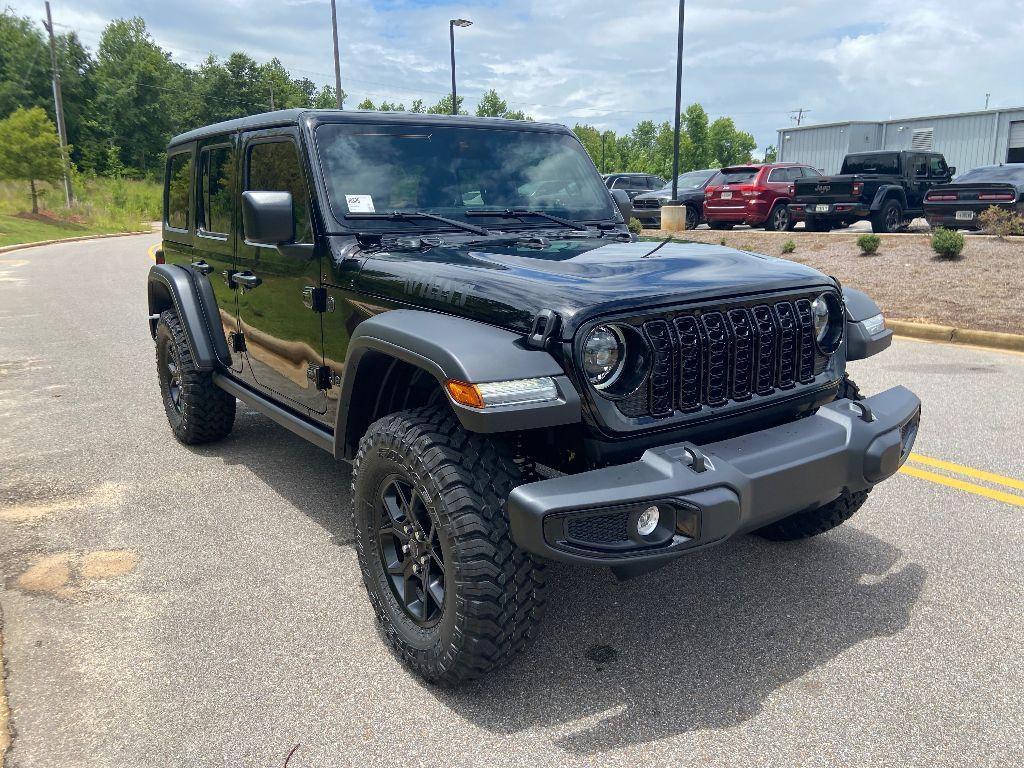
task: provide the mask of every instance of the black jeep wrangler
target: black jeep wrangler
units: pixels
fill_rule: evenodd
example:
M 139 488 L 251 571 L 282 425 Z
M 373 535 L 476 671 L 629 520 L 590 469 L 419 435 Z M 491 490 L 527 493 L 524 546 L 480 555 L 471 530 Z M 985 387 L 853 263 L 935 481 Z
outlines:
M 848 225 L 857 220 L 869 219 L 874 233 L 894 232 L 908 225 L 913 219 L 924 215 L 923 200 L 928 190 L 937 185 L 949 183 L 956 169 L 947 166 L 943 155 L 934 152 L 914 151 L 872 151 L 847 154 L 838 176 L 798 179 L 791 188 L 791 201 L 789 208 L 796 218 L 804 218 L 808 230 L 821 232 Z
M 920 400 L 901 386 L 864 399 L 845 374 L 846 363 L 884 350 L 892 337 L 873 301 L 800 264 L 706 244 L 638 242 L 628 234 L 622 215 L 630 200 L 606 187 L 577 138 L 563 126 L 464 117 L 295 110 L 225 122 L 177 136 L 168 147 L 162 248 L 148 280 L 149 314 L 163 404 L 175 437 L 187 445 L 218 440 L 231 432 L 237 400 L 352 465 L 352 509 L 355 545 L 368 595 L 390 643 L 412 668 L 432 682 L 455 683 L 501 665 L 533 636 L 545 603 L 545 561 L 610 566 L 621 576 L 637 574 L 747 531 L 782 540 L 817 535 L 845 521 L 863 504 L 871 488 L 897 471 L 915 442 Z

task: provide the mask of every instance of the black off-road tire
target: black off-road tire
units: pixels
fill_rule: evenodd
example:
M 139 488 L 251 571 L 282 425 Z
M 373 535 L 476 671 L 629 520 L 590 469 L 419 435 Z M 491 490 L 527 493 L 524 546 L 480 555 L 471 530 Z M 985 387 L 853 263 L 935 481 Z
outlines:
M 429 406 L 388 415 L 371 425 L 363 437 L 354 463 L 352 489 L 355 543 L 365 585 L 385 637 L 405 663 L 429 682 L 447 686 L 478 677 L 506 662 L 533 638 L 545 604 L 544 564 L 512 543 L 504 504 L 510 491 L 524 481 L 511 449 L 503 440 L 466 432 L 446 406 Z M 380 494 L 398 476 L 420 497 L 443 554 L 443 605 L 434 624 L 425 627 L 403 606 L 392 586 L 383 553 L 381 528 L 388 522 Z
M 156 358 L 161 396 L 168 421 L 176 438 L 184 444 L 201 444 L 220 440 L 229 434 L 233 427 L 236 410 L 236 398 L 213 384 L 212 373 L 197 370 L 182 323 L 174 310 L 167 310 L 160 315 L 156 330 Z
M 808 231 L 817 232 L 829 232 L 833 229 L 831 223 L 826 219 L 819 219 L 816 217 L 808 216 L 805 221 L 805 227 Z
M 890 198 L 884 202 L 879 210 L 872 212 L 870 219 L 873 233 L 881 234 L 895 232 L 904 226 L 904 218 L 903 209 L 898 200 Z
M 756 535 L 773 541 L 786 541 L 797 540 L 818 535 L 834 528 L 843 523 L 855 514 L 867 499 L 870 489 L 853 493 L 846 492 L 836 500 L 819 508 L 794 514 L 755 531 Z M 842 399 L 860 400 L 864 398 L 853 380 L 846 375 L 840 384 L 837 398 Z

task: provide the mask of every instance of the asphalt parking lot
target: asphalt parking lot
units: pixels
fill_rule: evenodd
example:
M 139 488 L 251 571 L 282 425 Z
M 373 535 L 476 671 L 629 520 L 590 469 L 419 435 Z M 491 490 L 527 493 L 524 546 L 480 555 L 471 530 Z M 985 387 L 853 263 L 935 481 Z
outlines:
M 232 435 L 221 444 L 190 450 L 173 441 L 160 404 L 144 305 L 150 235 L 43 247 L 0 255 L 0 628 L 13 742 L 6 757 L 9 766 L 283 766 L 338 766 L 624 766 L 657 765 L 772 766 L 1018 766 L 1024 762 L 1024 545 L 1020 527 L 1024 506 L 1024 356 L 899 339 L 885 356 L 853 365 L 852 374 L 868 394 L 902 382 L 922 396 L 924 416 L 915 462 L 877 490 L 851 523 L 814 540 L 784 545 L 746 537 L 623 584 L 604 572 L 553 566 L 548 613 L 539 641 L 508 668 L 454 692 L 423 685 L 384 648 L 362 586 L 350 538 L 348 467 L 242 406 Z

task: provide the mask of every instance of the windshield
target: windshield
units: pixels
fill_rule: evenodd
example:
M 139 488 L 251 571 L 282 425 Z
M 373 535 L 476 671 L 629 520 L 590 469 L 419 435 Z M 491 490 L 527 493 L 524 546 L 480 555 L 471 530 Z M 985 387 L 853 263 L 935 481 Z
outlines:
M 605 220 L 615 216 L 606 187 L 576 138 L 566 134 L 491 128 L 484 129 L 441 126 L 323 124 L 316 129 L 316 144 L 332 210 L 340 221 L 349 213 L 427 212 L 457 219 L 478 208 L 538 210 L 571 220 Z M 394 221 L 361 219 L 358 227 L 394 228 Z M 427 220 L 408 220 L 419 227 L 438 225 Z
M 956 183 L 975 182 L 1000 182 L 1024 184 L 1024 163 L 1020 164 L 978 168 L 969 171 L 956 178 Z
M 752 182 L 757 175 L 759 168 L 734 168 L 732 169 L 724 169 L 716 173 L 715 177 L 711 181 L 709 185 L 713 185 L 718 186 L 730 184 L 743 184 Z
M 858 174 L 887 174 L 896 175 L 900 174 L 899 165 L 899 155 L 894 153 L 889 154 L 869 155 L 853 155 L 845 157 L 841 171 L 841 175 Z
M 702 188 L 710 178 L 716 174 L 717 170 L 704 170 L 681 174 L 677 179 L 678 189 L 682 190 Z M 662 188 L 666 190 L 671 190 L 672 185 L 670 181 Z

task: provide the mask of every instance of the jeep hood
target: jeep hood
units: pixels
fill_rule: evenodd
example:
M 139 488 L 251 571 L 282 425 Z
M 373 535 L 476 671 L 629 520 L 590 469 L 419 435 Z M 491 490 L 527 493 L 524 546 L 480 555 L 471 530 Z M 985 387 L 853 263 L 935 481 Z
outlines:
M 790 261 L 705 243 L 681 242 L 615 242 L 597 239 L 553 240 L 547 248 L 534 250 L 520 246 L 443 246 L 416 253 L 378 253 L 367 257 L 358 283 L 375 294 L 412 308 L 433 309 L 527 332 L 535 314 L 549 308 L 562 318 L 563 338 L 569 339 L 581 322 L 598 315 L 776 291 L 834 285 L 833 281 L 812 268 Z

